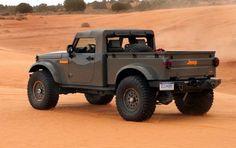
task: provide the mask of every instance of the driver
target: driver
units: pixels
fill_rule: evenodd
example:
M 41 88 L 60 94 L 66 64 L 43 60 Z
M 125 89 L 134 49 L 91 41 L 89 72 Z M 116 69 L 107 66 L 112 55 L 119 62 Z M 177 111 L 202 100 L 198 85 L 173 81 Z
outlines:
M 88 48 L 87 52 L 90 53 L 95 53 L 95 51 L 96 45 L 94 44 L 88 44 L 88 45 L 87 49 Z

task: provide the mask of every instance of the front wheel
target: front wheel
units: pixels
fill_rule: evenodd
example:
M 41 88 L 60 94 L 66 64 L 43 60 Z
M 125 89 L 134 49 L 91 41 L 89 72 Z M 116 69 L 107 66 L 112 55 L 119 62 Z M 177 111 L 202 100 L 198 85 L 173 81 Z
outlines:
M 142 121 L 147 119 L 151 117 L 155 110 L 156 104 L 155 96 L 152 92 L 148 85 L 147 81 L 142 77 L 138 76 L 129 76 L 121 81 L 117 89 L 116 97 L 116 101 L 117 109 L 119 113 L 125 120 L 132 121 Z
M 28 82 L 27 93 L 28 91 L 28 98 L 30 103 L 33 108 L 43 110 L 50 109 L 56 106 L 59 96 L 59 90 L 57 85 L 54 81 L 50 73 L 45 71 L 37 71 L 32 74 Z
M 175 103 L 179 111 L 184 114 L 191 115 L 201 115 L 207 113 L 210 109 L 213 103 L 214 96 L 213 94 L 213 90 L 205 90 L 201 92 L 196 92 L 181 94 L 177 94 L 173 97 L 175 97 Z

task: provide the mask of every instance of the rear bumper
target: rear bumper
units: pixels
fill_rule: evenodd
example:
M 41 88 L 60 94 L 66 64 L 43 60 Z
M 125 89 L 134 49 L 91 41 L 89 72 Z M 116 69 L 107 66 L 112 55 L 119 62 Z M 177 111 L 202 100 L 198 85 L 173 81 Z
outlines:
M 171 81 L 150 81 L 149 83 L 150 87 L 160 88 L 159 87 L 160 82 L 170 82 L 174 83 L 174 89 L 173 91 L 177 93 L 180 92 L 196 92 L 208 89 L 215 89 L 221 83 L 221 79 L 215 78 L 212 78 L 208 79 L 197 79 L 189 80 Z

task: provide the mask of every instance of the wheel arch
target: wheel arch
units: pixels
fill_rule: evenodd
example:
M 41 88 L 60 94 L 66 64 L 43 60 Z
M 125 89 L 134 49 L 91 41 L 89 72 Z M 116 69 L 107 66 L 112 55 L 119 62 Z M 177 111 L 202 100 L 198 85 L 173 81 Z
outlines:
M 134 75 L 139 75 L 146 79 L 147 80 L 154 80 L 156 76 L 156 74 L 152 68 L 147 66 L 147 67 L 139 65 L 129 65 L 127 66 L 126 66 L 122 68 L 117 72 L 116 77 L 116 87 L 118 86 L 122 79 L 124 79 L 126 77 Z
M 48 71 L 51 75 L 56 83 L 61 83 L 60 75 L 56 70 L 56 69 L 51 63 L 47 62 L 42 63 L 41 61 L 41 63 L 37 63 L 31 66 L 30 71 L 29 69 L 29 73 L 32 73 L 38 71 Z

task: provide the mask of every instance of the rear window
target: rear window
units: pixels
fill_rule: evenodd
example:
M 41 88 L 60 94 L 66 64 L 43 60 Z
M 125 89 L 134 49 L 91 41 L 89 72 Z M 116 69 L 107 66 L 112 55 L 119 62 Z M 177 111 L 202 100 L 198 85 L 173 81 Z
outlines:
M 118 36 L 114 37 L 108 37 L 107 40 L 107 48 L 108 52 L 122 52 L 127 51 L 126 48 L 133 44 L 142 44 L 148 46 L 153 49 L 153 38 L 142 37 L 132 36 Z

